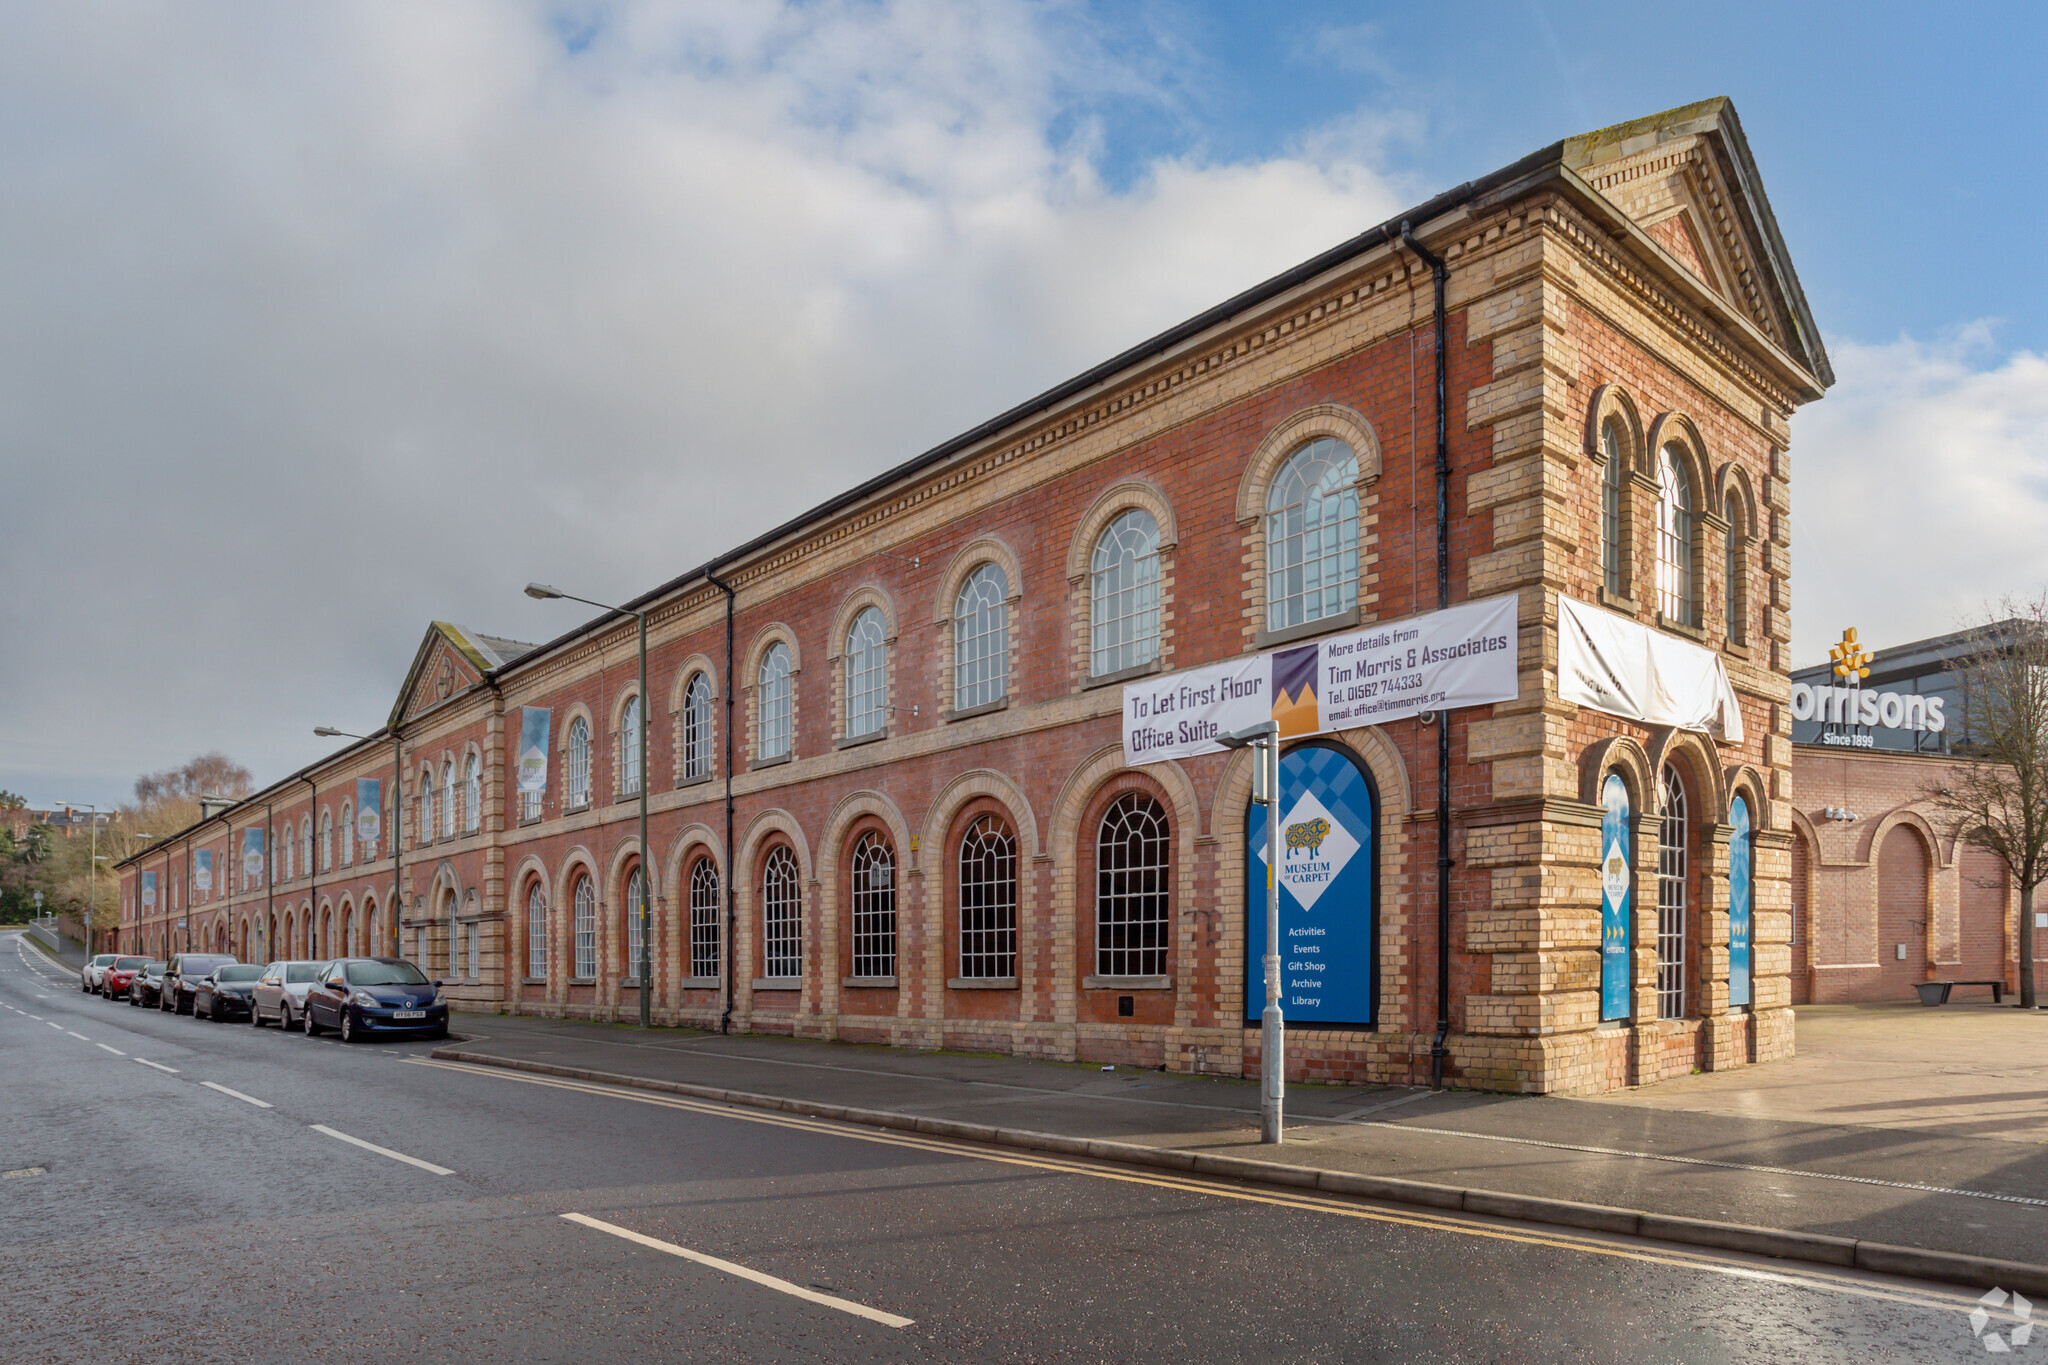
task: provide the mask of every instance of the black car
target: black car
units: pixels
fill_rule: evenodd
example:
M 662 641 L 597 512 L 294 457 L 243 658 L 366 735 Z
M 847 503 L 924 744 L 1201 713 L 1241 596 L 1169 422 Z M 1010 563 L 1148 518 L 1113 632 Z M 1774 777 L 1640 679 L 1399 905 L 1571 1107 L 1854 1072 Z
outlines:
M 264 970 L 260 966 L 236 963 L 219 966 L 199 981 L 194 993 L 192 1014 L 217 1022 L 226 1019 L 249 1019 L 252 1010 L 254 989 Z
M 181 953 L 173 956 L 165 972 L 160 990 L 160 1008 L 179 1014 L 192 1013 L 196 992 L 202 979 L 220 966 L 236 964 L 238 960 L 231 955 L 215 953 Z
M 161 997 L 164 974 L 168 964 L 163 961 L 150 961 L 134 974 L 130 981 L 127 997 L 131 1006 L 158 1005 Z
M 344 1042 L 354 1042 L 372 1034 L 406 1034 L 446 1037 L 448 1028 L 448 1005 L 438 998 L 439 981 L 430 981 L 414 964 L 399 958 L 347 958 L 329 963 L 307 991 L 304 1004 L 306 1035 L 315 1036 L 330 1027 L 338 1029 Z

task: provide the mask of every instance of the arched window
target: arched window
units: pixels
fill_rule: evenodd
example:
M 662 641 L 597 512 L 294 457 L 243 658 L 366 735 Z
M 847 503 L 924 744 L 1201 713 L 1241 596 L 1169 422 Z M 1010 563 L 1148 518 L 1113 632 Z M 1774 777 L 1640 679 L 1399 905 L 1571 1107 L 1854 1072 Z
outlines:
M 789 753 L 791 744 L 791 707 L 790 652 L 785 644 L 778 642 L 769 648 L 759 665 L 757 695 L 758 717 L 758 757 L 765 760 L 781 757 Z
M 1104 813 L 1098 832 L 1096 913 L 1097 927 L 1097 974 L 1111 977 L 1153 977 L 1165 975 L 1170 921 L 1168 824 L 1158 803 L 1148 796 L 1134 792 L 1118 797 Z
M 569 806 L 573 808 L 587 806 L 590 801 L 589 725 L 587 719 L 579 715 L 571 722 L 568 738 L 567 767 L 567 789 Z
M 1603 578 L 1607 591 L 1617 596 L 1627 596 L 1626 552 L 1622 511 L 1625 494 L 1626 451 L 1620 418 L 1610 416 L 1601 424 L 1601 446 L 1604 459 L 1601 488 L 1601 546 Z
M 640 790 L 641 774 L 641 726 L 642 710 L 640 697 L 636 695 L 629 699 L 623 711 L 619 736 L 618 770 L 620 774 L 619 791 L 621 795 L 637 794 Z
M 685 780 L 691 780 L 710 776 L 712 764 L 712 732 L 711 687 L 706 673 L 698 672 L 692 676 L 686 687 L 683 710 L 683 764 Z
M 710 857 L 701 858 L 693 865 L 690 876 L 690 976 L 697 978 L 716 978 L 721 971 L 720 884 L 717 870 Z
M 1160 628 L 1159 567 L 1159 529 L 1151 513 L 1136 507 L 1117 516 L 1094 546 L 1091 575 L 1091 675 L 1098 676 L 1151 663 L 1158 656 Z
M 313 817 L 310 812 L 300 824 L 300 834 L 303 840 L 302 862 L 307 876 L 311 877 L 315 870 L 315 833 Z
M 527 949 L 528 953 L 527 974 L 530 978 L 543 979 L 547 976 L 548 950 L 547 900 L 543 883 L 536 878 L 530 885 L 526 902 L 527 924 Z
M 333 846 L 331 813 L 323 810 L 320 820 L 320 869 L 323 873 L 333 868 Z
M 1729 523 L 1725 538 L 1725 568 L 1724 591 L 1725 629 L 1727 637 L 1733 643 L 1746 644 L 1747 585 L 1744 567 L 1743 545 L 1746 537 L 1742 511 L 1734 505 L 1738 499 L 1730 492 Z
M 1357 606 L 1359 513 L 1357 456 L 1347 445 L 1332 437 L 1321 437 L 1293 453 L 1275 476 L 1267 499 L 1266 542 L 1268 630 L 1278 630 L 1346 613 Z
M 344 801 L 340 811 L 341 833 L 341 853 L 340 860 L 343 867 L 351 866 L 354 860 L 355 830 L 352 802 Z
M 954 617 L 954 711 L 964 711 L 1006 698 L 1009 667 L 1008 585 L 1003 569 L 995 563 L 984 563 L 969 576 L 956 598 Z
M 441 820 L 441 835 L 446 838 L 452 838 L 457 834 L 460 800 L 455 766 L 452 760 L 444 761 L 442 769 Z
M 421 845 L 431 844 L 434 836 L 434 776 L 430 767 L 421 771 L 418 783 L 417 818 L 417 842 Z
M 845 652 L 846 733 L 848 737 L 858 737 L 878 732 L 886 726 L 888 711 L 888 689 L 884 619 L 879 608 L 869 607 L 858 613 L 849 631 Z
M 472 834 L 480 830 L 482 796 L 480 755 L 473 752 L 467 757 L 464 784 L 464 832 Z
M 1658 890 L 1658 988 L 1660 1017 L 1668 1020 L 1687 1017 L 1687 817 L 1685 792 L 1677 773 L 1668 765 L 1662 772 L 1659 785 L 1660 799 Z
M 597 925 L 595 884 L 588 875 L 578 877 L 573 894 L 574 918 L 574 973 L 578 979 L 593 979 L 597 973 L 596 952 Z
M 1681 450 L 1668 444 L 1659 452 L 1658 557 L 1657 566 L 1659 610 L 1666 619 L 1690 626 L 1697 625 L 1693 584 L 1693 493 Z
M 801 907 L 799 871 L 794 855 L 786 845 L 778 845 L 768 856 L 763 867 L 762 882 L 764 977 L 772 979 L 798 979 L 802 976 Z
M 959 975 L 967 979 L 1016 978 L 1017 918 L 1017 850 L 1015 837 L 1001 818 L 992 814 L 976 818 L 963 837 L 959 851 L 959 906 L 960 954 Z
M 295 839 L 295 828 L 288 823 L 282 837 L 278 842 L 275 856 L 281 856 L 282 862 L 281 880 L 288 882 L 294 878 L 293 856 Z
M 894 977 L 896 970 L 897 918 L 893 853 L 881 835 L 871 831 L 861 836 L 851 860 L 852 976 L 868 978 Z
M 647 901 L 647 887 L 640 868 L 636 867 L 628 879 L 623 910 L 625 925 L 626 958 L 622 974 L 627 981 L 638 981 L 643 945 L 643 914 Z

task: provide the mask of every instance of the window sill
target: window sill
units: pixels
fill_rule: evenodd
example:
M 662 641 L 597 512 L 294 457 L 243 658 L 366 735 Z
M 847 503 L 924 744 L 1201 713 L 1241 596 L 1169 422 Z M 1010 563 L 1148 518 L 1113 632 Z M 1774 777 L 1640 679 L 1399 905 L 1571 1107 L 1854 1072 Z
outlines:
M 724 983 L 722 977 L 715 975 L 711 976 L 696 976 L 683 978 L 676 984 L 683 989 L 705 989 L 714 990 L 722 988 Z
M 1012 976 L 995 978 L 950 978 L 947 983 L 948 990 L 1019 990 L 1019 978 Z
M 752 990 L 759 992 L 794 992 L 803 990 L 803 978 L 755 978 L 752 983 Z
M 585 977 L 570 977 L 567 984 L 572 986 L 581 985 L 596 985 L 596 978 L 584 976 Z
M 1723 652 L 1733 657 L 1749 661 L 1752 657 L 1752 650 L 1748 645 L 1731 639 L 1723 643 Z
M 676 784 L 678 790 L 710 783 L 714 776 L 709 770 L 699 775 L 684 778 Z
M 850 976 L 842 978 L 842 987 L 848 989 L 897 989 L 899 984 L 895 975 L 887 976 Z
M 960 721 L 1004 710 L 1009 706 L 1009 696 L 1005 695 L 997 700 L 961 710 L 949 711 L 943 716 L 947 722 Z
M 786 752 L 776 757 L 756 759 L 749 766 L 750 772 L 785 764 L 792 762 L 793 753 Z
M 587 812 L 591 807 L 591 803 L 587 798 L 578 804 L 572 804 L 565 807 L 563 812 L 564 816 Z
M 1162 660 L 1158 656 L 1146 663 L 1104 674 L 1092 676 L 1083 683 L 1082 691 L 1116 685 L 1139 678 L 1162 672 Z
M 613 799 L 613 804 L 622 804 L 638 801 L 640 794 L 639 790 L 617 793 Z
M 1640 614 L 1640 604 L 1633 599 L 1611 591 L 1603 587 L 1598 594 L 1599 604 L 1632 617 Z
M 517 823 L 519 827 L 524 827 L 536 825 L 544 822 L 545 815 L 534 815 L 532 816 L 522 817 Z
M 527 976 L 522 979 L 522 984 L 530 986 L 544 986 L 548 983 L 546 977 Z
M 1083 977 L 1083 989 L 1109 991 L 1172 990 L 1172 978 L 1168 976 L 1091 976 Z
M 1702 628 L 1666 616 L 1663 612 L 1659 611 L 1656 618 L 1658 627 L 1703 644 L 1707 638 L 1706 631 Z
M 1255 646 L 1262 649 L 1326 634 L 1343 628 L 1360 626 L 1362 619 L 1361 608 L 1355 607 L 1345 612 L 1277 630 L 1259 630 L 1255 636 Z
M 836 748 L 843 750 L 877 742 L 886 739 L 888 735 L 887 726 L 857 736 L 843 737 L 836 742 Z

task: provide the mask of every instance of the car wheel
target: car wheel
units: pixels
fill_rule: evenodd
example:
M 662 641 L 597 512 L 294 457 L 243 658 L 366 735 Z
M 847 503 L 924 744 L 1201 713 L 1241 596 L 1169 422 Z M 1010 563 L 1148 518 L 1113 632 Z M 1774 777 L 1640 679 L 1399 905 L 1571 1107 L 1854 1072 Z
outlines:
M 345 1008 L 340 1015 L 340 1038 L 343 1043 L 353 1044 L 360 1041 L 360 1027 L 355 1023 L 354 1016 Z
M 315 1013 L 309 1006 L 304 1017 L 303 1031 L 306 1037 L 311 1038 L 318 1037 L 323 1028 L 317 1023 Z
M 260 1012 L 260 1008 L 252 1003 L 250 1010 L 250 1021 L 252 1026 L 259 1029 L 263 1027 L 265 1022 Z
M 287 1032 L 291 1031 L 292 1023 L 288 1002 L 280 1004 L 279 1025 L 281 1031 Z

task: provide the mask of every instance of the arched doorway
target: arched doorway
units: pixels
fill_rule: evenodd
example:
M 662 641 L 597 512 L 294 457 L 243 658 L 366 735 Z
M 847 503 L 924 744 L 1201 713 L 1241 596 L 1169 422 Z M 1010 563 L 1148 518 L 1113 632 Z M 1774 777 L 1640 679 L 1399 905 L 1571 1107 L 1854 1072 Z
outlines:
M 1882 999 L 1912 998 L 1916 984 L 1929 978 L 1927 951 L 1927 919 L 1929 912 L 1929 859 L 1927 845 L 1918 831 L 1909 825 L 1897 825 L 1885 835 L 1878 857 L 1878 951 Z
M 1280 997 L 1289 1027 L 1373 1026 L 1377 1021 L 1379 958 L 1377 900 L 1377 793 L 1367 772 L 1348 750 L 1318 739 L 1283 752 L 1280 765 Z M 1265 1006 L 1267 806 L 1247 804 L 1245 1018 L 1257 1022 Z

